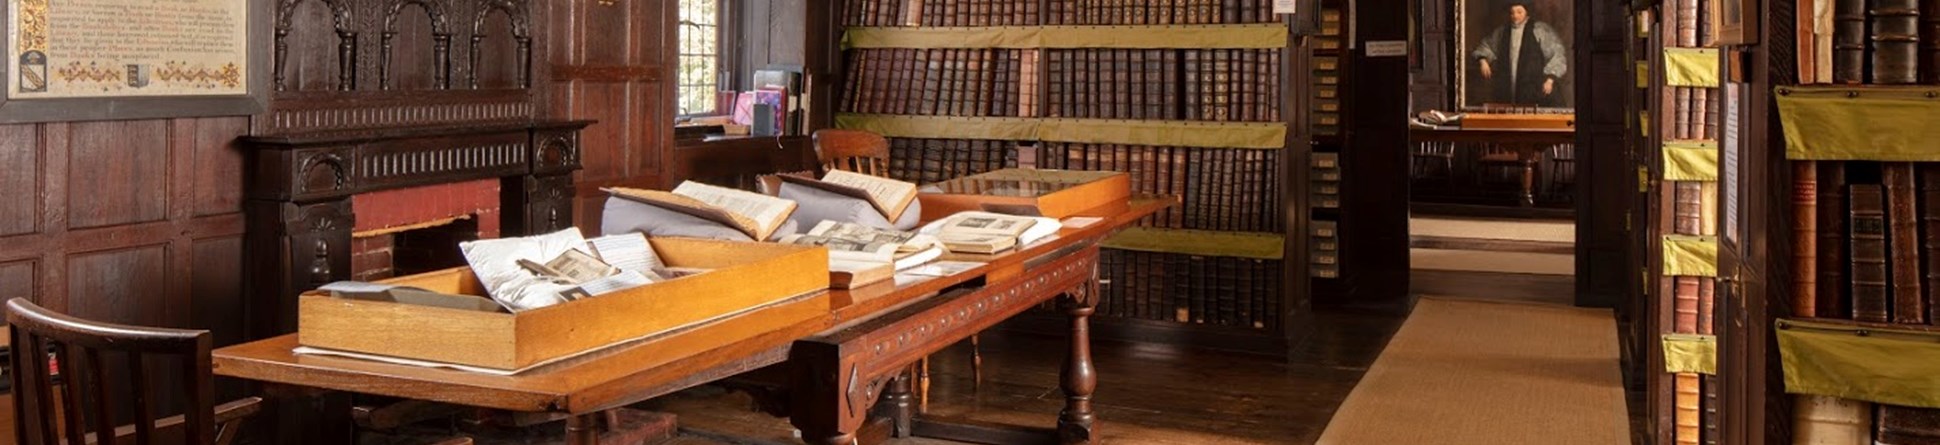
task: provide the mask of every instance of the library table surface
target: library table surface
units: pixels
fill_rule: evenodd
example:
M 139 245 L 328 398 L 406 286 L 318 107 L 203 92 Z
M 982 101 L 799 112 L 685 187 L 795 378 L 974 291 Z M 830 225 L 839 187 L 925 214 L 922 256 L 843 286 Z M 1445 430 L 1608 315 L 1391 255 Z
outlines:
M 946 259 L 982 261 L 987 264 L 949 276 L 830 292 L 830 316 L 791 324 L 763 318 L 760 312 L 725 319 L 671 335 L 629 343 L 510 376 L 392 364 L 350 358 L 295 354 L 296 333 L 217 349 L 212 355 L 216 375 L 260 381 L 299 395 L 316 390 L 345 391 L 516 411 L 567 413 L 567 444 L 597 444 L 597 420 L 601 412 L 778 363 L 797 370 L 823 365 L 828 352 L 856 351 L 853 340 L 875 341 L 878 335 L 897 335 L 914 320 L 941 310 L 952 311 L 1001 287 L 1016 289 L 1031 283 L 1031 301 L 1042 302 L 1056 295 L 1044 294 L 1039 284 L 1051 284 L 1049 277 L 1025 277 L 1021 274 L 1061 272 L 1065 282 L 1081 275 L 1043 267 L 1095 264 L 1096 242 L 1111 233 L 1176 202 L 1174 198 L 1135 198 L 1131 202 L 1107 205 L 1077 215 L 1101 217 L 1101 222 L 1078 228 L 1064 228 L 1054 237 L 999 255 L 948 255 Z M 1066 411 L 1089 430 L 1088 393 L 1096 378 L 1090 367 L 1083 317 L 1074 314 L 1073 364 L 1080 372 L 1063 380 L 1082 392 L 1083 406 Z M 842 363 L 867 364 L 872 378 L 880 378 L 893 362 L 908 364 L 916 353 L 942 347 L 976 332 L 962 329 L 925 330 L 933 334 L 919 347 L 904 348 L 894 357 L 867 359 L 837 354 Z M 797 396 L 806 411 L 795 413 L 808 431 L 854 430 L 856 410 L 809 404 L 823 399 Z M 985 327 L 1029 307 L 1012 303 L 1025 299 L 1020 296 L 1004 304 L 1004 310 L 981 314 L 972 325 Z M 832 374 L 826 382 L 798 388 L 810 395 L 844 396 L 851 385 L 836 383 Z M 746 340 L 724 344 L 709 340 L 711 334 L 751 329 L 764 331 Z M 1088 315 L 1091 302 L 1081 296 L 1075 302 Z M 805 378 L 821 376 L 818 368 L 796 372 Z M 964 289 L 978 280 L 987 283 L 976 291 Z M 1086 283 L 1094 278 L 1088 268 L 1081 274 Z M 808 346 L 814 351 L 790 351 Z
M 1433 142 L 1449 143 L 1455 147 L 1476 147 L 1505 149 L 1514 153 L 1514 161 L 1520 164 L 1520 206 L 1525 208 L 1534 207 L 1534 181 L 1536 166 L 1543 152 L 1550 147 L 1561 144 L 1570 144 L 1574 142 L 1575 132 L 1574 128 L 1478 128 L 1436 127 L 1432 128 L 1412 128 L 1410 137 L 1414 143 Z

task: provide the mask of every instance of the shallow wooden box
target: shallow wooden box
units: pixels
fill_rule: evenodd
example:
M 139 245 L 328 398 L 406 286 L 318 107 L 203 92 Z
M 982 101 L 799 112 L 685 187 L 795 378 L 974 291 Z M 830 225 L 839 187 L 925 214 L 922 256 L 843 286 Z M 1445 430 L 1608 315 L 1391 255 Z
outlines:
M 825 291 L 829 287 L 828 254 L 824 247 L 667 238 L 650 240 L 662 261 L 670 267 L 712 269 L 706 272 L 595 297 L 517 313 L 484 312 L 377 301 L 363 301 L 332 297 L 328 292 L 313 291 L 299 297 L 299 345 L 319 348 L 503 370 L 513 370 L 745 312 L 762 310 L 797 296 Z M 485 297 L 483 286 L 467 266 L 391 279 L 382 283 L 419 287 L 438 292 Z
M 1060 219 L 1088 210 L 1115 203 L 1122 204 L 1130 198 L 1130 176 L 1121 172 L 1099 171 L 1016 169 L 1003 169 L 932 184 L 942 192 L 926 192 L 919 194 L 923 222 L 935 221 L 963 211 L 992 211 L 1000 213 L 1035 213 L 1042 216 Z

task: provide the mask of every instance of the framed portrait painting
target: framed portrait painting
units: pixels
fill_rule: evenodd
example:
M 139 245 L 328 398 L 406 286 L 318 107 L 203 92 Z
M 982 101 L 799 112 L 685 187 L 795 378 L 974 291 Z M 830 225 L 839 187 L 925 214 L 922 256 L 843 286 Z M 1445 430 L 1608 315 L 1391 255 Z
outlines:
M 1465 110 L 1503 107 L 1566 110 L 1574 108 L 1571 58 L 1574 45 L 1574 0 L 1455 0 L 1455 67 L 1458 107 Z

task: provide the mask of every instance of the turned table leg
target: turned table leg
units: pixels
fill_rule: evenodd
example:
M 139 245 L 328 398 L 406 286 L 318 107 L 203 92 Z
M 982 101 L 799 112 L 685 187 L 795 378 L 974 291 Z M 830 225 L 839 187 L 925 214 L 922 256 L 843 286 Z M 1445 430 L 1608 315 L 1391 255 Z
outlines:
M 566 422 L 566 441 L 568 445 L 597 445 L 599 441 L 598 421 L 599 413 L 589 413 L 569 416 Z
M 1067 398 L 1066 405 L 1058 418 L 1058 433 L 1061 444 L 1086 444 L 1095 442 L 1094 428 L 1095 416 L 1092 408 L 1091 399 L 1097 383 L 1097 375 L 1090 352 L 1088 318 L 1095 311 L 1088 286 L 1061 297 L 1061 307 L 1071 319 L 1070 347 L 1069 356 L 1061 371 L 1061 387 Z
M 884 393 L 882 403 L 879 407 L 884 415 L 890 418 L 893 422 L 894 427 L 892 433 L 895 438 L 906 438 L 911 437 L 916 406 L 912 392 L 912 372 L 903 372 L 890 380 Z
M 1521 162 L 1522 166 L 1521 171 L 1521 190 L 1520 205 L 1523 207 L 1534 207 L 1534 197 L 1533 190 L 1536 164 L 1537 160 L 1540 156 L 1540 151 L 1534 151 L 1524 150 Z

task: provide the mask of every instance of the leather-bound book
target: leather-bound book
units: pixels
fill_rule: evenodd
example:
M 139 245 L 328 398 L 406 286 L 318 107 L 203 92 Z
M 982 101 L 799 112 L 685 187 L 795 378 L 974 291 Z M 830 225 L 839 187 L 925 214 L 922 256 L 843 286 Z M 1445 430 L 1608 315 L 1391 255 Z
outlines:
M 1835 19 L 1833 38 L 1834 51 L 1833 70 L 1833 83 L 1844 84 L 1858 84 L 1866 81 L 1865 68 L 1867 60 L 1866 0 L 1833 0 Z
M 1686 235 L 1702 235 L 1702 216 L 1704 204 L 1702 193 L 1703 188 L 1701 183 L 1692 181 L 1679 181 L 1674 183 L 1675 205 L 1673 209 L 1674 227 L 1675 234 Z
M 1701 377 L 1702 405 L 1703 410 L 1701 419 L 1703 427 L 1702 440 L 1704 445 L 1721 445 L 1721 429 L 1719 425 L 1723 418 L 1721 414 L 1721 400 L 1718 393 L 1720 389 L 1719 380 L 1716 376 L 1704 375 Z
M 1672 109 L 1673 138 L 1686 140 L 1697 138 L 1692 134 L 1691 127 L 1690 106 L 1693 87 L 1672 87 L 1674 98 Z
M 1716 308 L 1716 280 L 1708 277 L 1695 277 L 1698 284 L 1696 303 L 1696 318 L 1695 333 L 1703 335 L 1714 335 Z
M 1818 265 L 1818 164 L 1813 161 L 1792 161 L 1793 173 L 1793 192 L 1791 197 L 1793 208 L 1793 251 L 1794 267 L 1792 276 L 1793 288 L 1792 315 L 1802 317 L 1816 317 Z
M 1699 220 L 1699 235 L 1708 236 L 1717 236 L 1720 225 L 1717 212 L 1719 208 L 1719 184 L 1714 181 L 1699 182 L 1699 204 L 1698 208 Z
M 1842 161 L 1819 161 L 1818 166 L 1818 179 L 1817 230 L 1820 238 L 1817 243 L 1818 269 L 1815 312 L 1817 317 L 1845 318 L 1851 316 L 1848 304 L 1849 288 L 1845 282 L 1849 265 L 1848 244 L 1845 238 L 1847 231 L 1848 203 L 1846 193 L 1846 164 Z
M 1927 320 L 1931 323 L 1940 323 L 1940 164 L 1922 163 L 1917 166 L 1920 181 L 1919 203 L 1922 234 L 1922 249 L 1925 253 L 1926 261 L 1924 272 L 1924 303 L 1927 309 Z
M 1677 47 L 1698 47 L 1698 22 L 1699 0 L 1682 0 L 1677 3 L 1677 35 Z
M 1814 9 L 1818 2 L 1827 2 L 1832 0 L 1797 0 L 1795 4 L 1795 49 L 1797 70 L 1801 84 L 1810 84 L 1818 82 L 1813 76 L 1817 71 L 1816 48 L 1817 43 L 1815 37 L 1816 21 L 1814 15 Z
M 1883 193 L 1880 185 L 1864 184 L 1854 184 L 1849 187 L 1850 211 L 1850 235 L 1852 319 L 1867 322 L 1890 322 L 1888 309 L 1890 302 L 1887 278 L 1886 241 L 1886 228 Z
M 1674 283 L 1673 288 L 1673 318 L 1672 333 L 1683 334 L 1694 334 L 1698 333 L 1701 288 L 1700 277 L 1678 276 L 1671 277 Z
M 1882 164 L 1882 176 L 1887 199 L 1888 231 L 1893 322 L 1897 323 L 1920 324 L 1926 323 L 1926 310 L 1923 306 L 1924 295 L 1921 291 L 1921 279 L 1919 226 L 1920 217 L 1916 211 L 1916 192 L 1912 163 L 1896 162 Z
M 1794 399 L 1793 445 L 1871 445 L 1873 412 L 1866 403 L 1833 397 L 1813 395 L 1797 395 Z
M 1702 442 L 1702 397 L 1701 380 L 1698 374 L 1680 373 L 1674 376 L 1674 409 L 1675 443 L 1679 445 L 1696 445 Z
M 1691 115 L 1691 127 L 1692 139 L 1709 139 L 1707 128 L 1709 115 L 1707 105 L 1711 90 L 1707 88 L 1692 88 L 1690 109 Z
M 1870 82 L 1877 84 L 1910 84 L 1918 82 L 1919 30 L 1919 0 L 1874 0 L 1874 5 L 1870 12 L 1872 21 L 1871 38 L 1873 46 Z
M 1875 442 L 1876 445 L 1940 445 L 1940 409 L 1921 408 L 1886 405 L 1878 405 Z
M 1920 50 L 1918 59 L 1919 83 L 1926 84 L 1940 84 L 1940 0 L 1919 0 L 1920 10 L 1918 39 Z

